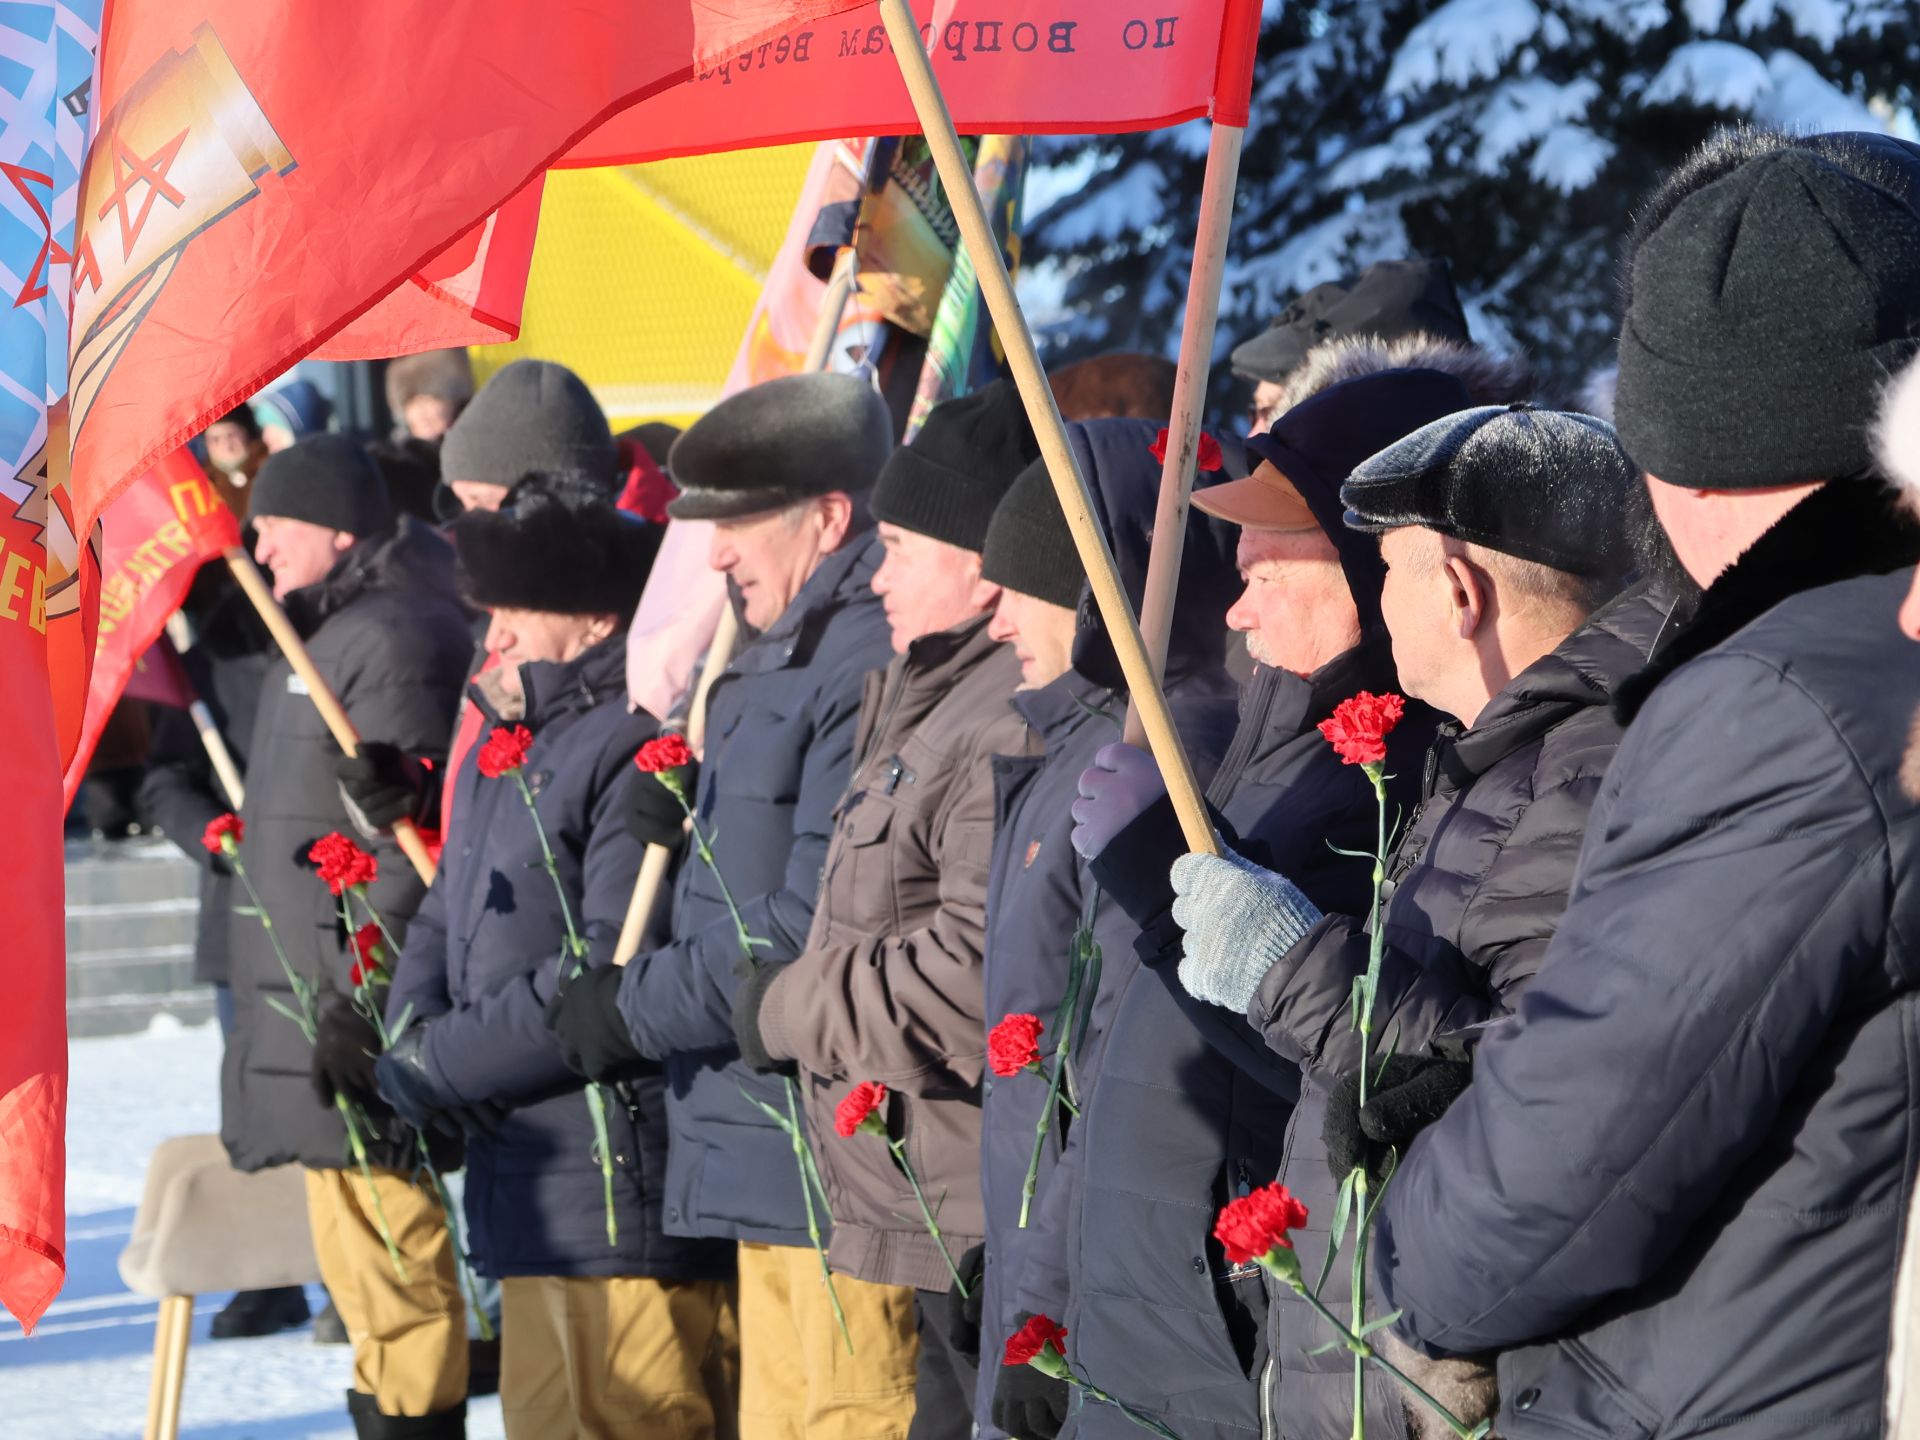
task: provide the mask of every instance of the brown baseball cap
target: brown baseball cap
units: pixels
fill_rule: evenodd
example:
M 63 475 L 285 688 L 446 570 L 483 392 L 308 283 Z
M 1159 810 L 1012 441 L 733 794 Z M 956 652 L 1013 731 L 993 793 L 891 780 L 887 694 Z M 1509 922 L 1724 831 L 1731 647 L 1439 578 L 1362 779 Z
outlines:
M 1272 460 L 1263 460 L 1248 477 L 1196 490 L 1191 498 L 1195 509 L 1247 528 L 1281 531 L 1305 531 L 1319 528 L 1318 521 L 1298 489 Z

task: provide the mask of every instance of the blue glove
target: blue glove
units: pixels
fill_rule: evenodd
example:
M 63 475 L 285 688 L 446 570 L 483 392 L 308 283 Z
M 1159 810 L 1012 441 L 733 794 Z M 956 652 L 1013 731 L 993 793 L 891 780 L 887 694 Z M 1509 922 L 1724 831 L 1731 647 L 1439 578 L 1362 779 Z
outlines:
M 1149 754 L 1124 742 L 1113 742 L 1100 749 L 1078 779 L 1078 796 L 1070 809 L 1075 825 L 1070 838 L 1075 852 L 1088 861 L 1095 860 L 1120 833 L 1167 794 L 1158 766 Z
M 422 1051 L 426 1024 L 415 1024 L 400 1035 L 375 1063 L 375 1082 L 380 1095 L 405 1122 L 423 1133 L 433 1129 L 454 1137 L 464 1132 L 493 1136 L 500 1132 L 508 1109 L 488 1100 L 472 1105 L 453 1095 L 434 1079 Z
M 1177 896 L 1170 915 L 1186 933 L 1178 975 L 1186 990 L 1200 1000 L 1244 1014 L 1268 971 L 1305 937 L 1322 915 L 1300 890 L 1284 877 L 1261 868 L 1229 851 L 1222 858 L 1191 852 L 1175 862 L 1170 876 Z

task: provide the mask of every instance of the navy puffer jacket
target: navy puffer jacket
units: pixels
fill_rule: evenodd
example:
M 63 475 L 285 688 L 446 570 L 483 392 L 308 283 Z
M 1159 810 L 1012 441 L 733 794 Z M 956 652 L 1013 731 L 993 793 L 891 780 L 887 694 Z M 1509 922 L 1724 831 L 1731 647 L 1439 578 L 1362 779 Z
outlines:
M 825 559 L 777 621 L 738 653 L 710 690 L 705 760 L 699 772 L 695 810 L 752 935 L 768 943 L 754 951 L 759 962 L 787 962 L 802 952 L 809 935 L 838 802 L 848 786 L 865 677 L 892 659 L 888 623 L 869 582 L 884 553 L 877 539 L 857 537 Z M 789 1139 L 753 1101 L 785 1108 L 785 1086 L 778 1078 L 757 1075 L 740 1064 L 732 1020 L 733 997 L 746 974 L 734 925 L 708 868 L 691 857 L 684 859 L 673 892 L 672 941 L 630 963 L 618 996 L 621 1012 L 640 1051 L 666 1066 L 671 1137 L 665 1222 L 668 1233 L 790 1245 L 808 1245 L 802 1193 Z
M 1735 1440 L 1881 1434 L 1894 1278 L 1920 1145 L 1920 857 L 1913 732 L 1920 699 L 1920 653 L 1894 625 L 1920 537 L 1872 484 L 1837 481 L 1803 501 L 1712 585 L 1694 622 L 1666 648 L 1594 807 L 1568 910 L 1518 1010 L 1480 1042 L 1472 1087 L 1413 1144 L 1388 1192 L 1375 1252 L 1381 1310 L 1402 1309 L 1404 1335 L 1433 1351 L 1501 1353 L 1499 1433 L 1512 1439 L 1714 1436 Z
M 542 865 L 539 835 L 516 782 L 479 774 L 477 744 L 462 761 L 447 844 L 437 876 L 407 936 L 388 1005 L 392 1021 L 409 1005 L 424 1030 L 423 1057 L 437 1083 L 467 1102 L 491 1101 L 513 1107 L 498 1135 L 469 1137 L 465 1204 L 474 1266 L 487 1275 L 710 1277 L 730 1274 L 732 1256 L 726 1246 L 667 1237 L 661 1230 L 667 1144 L 664 1080 L 657 1074 L 633 1077 L 607 1089 L 619 1243 L 608 1245 L 602 1177 L 583 1083 L 567 1067 L 543 1020 L 544 1005 L 571 973 L 558 891 Z M 600 643 L 571 662 L 520 666 L 525 708 L 506 702 L 491 675 L 474 682 L 469 695 L 491 725 L 523 723 L 535 736 L 524 770 L 591 966 L 610 964 L 642 853 L 621 819 L 618 797 L 638 746 L 656 732 L 651 717 L 627 710 L 623 634 Z

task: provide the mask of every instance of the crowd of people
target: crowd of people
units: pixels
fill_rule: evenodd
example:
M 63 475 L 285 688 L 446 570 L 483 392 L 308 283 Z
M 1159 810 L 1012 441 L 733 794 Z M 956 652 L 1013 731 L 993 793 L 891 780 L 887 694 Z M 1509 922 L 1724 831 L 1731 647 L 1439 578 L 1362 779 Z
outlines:
M 367 744 L 343 759 L 294 673 L 221 593 L 199 595 L 197 665 L 247 769 L 241 853 L 297 972 L 324 977 L 312 1041 L 287 1016 L 298 996 L 219 846 L 206 852 L 202 947 L 224 986 L 223 1140 L 240 1169 L 304 1164 L 316 1254 L 355 1363 L 347 1404 L 362 1440 L 462 1437 L 468 1395 L 498 1385 L 508 1436 L 883 1440 L 1401 1436 L 1791 1436 L 1895 1433 L 1917 1296 L 1901 1269 L 1920 1134 L 1920 892 L 1920 371 L 1898 380 L 1920 343 L 1920 148 L 1875 135 L 1720 134 L 1649 194 L 1623 240 L 1619 359 L 1608 418 L 1551 405 L 1522 359 L 1475 343 L 1443 260 L 1391 260 L 1304 294 L 1232 357 L 1253 392 L 1250 433 L 1208 435 L 1178 568 L 1163 687 L 1220 844 L 1192 849 L 1152 756 L 1122 738 L 1128 688 L 1021 400 L 1004 380 L 937 407 L 904 447 L 886 401 L 858 375 L 802 374 L 741 390 L 692 423 L 657 466 L 563 366 L 518 360 L 470 396 L 443 376 L 396 404 L 416 434 L 373 453 L 286 405 L 288 435 L 207 436 L 276 591 Z M 708 522 L 741 637 L 698 701 L 659 717 L 629 705 L 627 633 L 665 527 L 644 514 L 671 481 L 670 519 Z M 1134 605 L 1145 592 L 1171 387 L 1143 360 L 1117 403 L 1086 370 L 1058 390 L 1098 521 Z M 398 937 L 368 1016 L 366 958 L 306 856 L 337 830 L 380 862 L 366 895 Z M 142 792 L 184 848 L 225 805 L 186 748 Z M 616 953 L 639 871 L 657 849 L 672 853 L 670 890 L 631 958 Z M 221 1317 L 234 1335 L 304 1322 L 300 1293 L 256 1293 Z M 432 508 L 396 504 L 388 461 L 402 452 L 438 465 Z M 1238 1202 L 1285 1215 L 1262 1258 L 1220 1220 Z M 351 1161 L 338 1096 L 376 1118 L 371 1172 Z M 439 867 L 425 886 L 394 845 L 402 821 L 430 833 Z M 1333 743 L 1356 696 L 1380 719 L 1372 753 Z M 458 1225 L 416 1155 L 465 1174 Z M 497 1373 L 468 1332 L 474 1302 L 498 1325 Z M 699 705 L 700 753 L 649 743 L 686 731 Z

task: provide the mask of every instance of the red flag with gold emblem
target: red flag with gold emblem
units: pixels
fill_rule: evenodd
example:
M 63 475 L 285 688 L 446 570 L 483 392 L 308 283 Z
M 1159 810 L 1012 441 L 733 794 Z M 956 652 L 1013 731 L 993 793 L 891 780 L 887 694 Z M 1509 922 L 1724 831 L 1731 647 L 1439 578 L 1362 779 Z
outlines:
M 72 271 L 71 434 L 75 522 L 82 535 L 118 491 L 218 415 L 333 337 L 470 233 L 580 138 L 620 110 L 802 24 L 852 8 L 858 0 L 579 0 L 559 9 L 510 0 L 466 0 L 453 23 L 444 0 L 390 0 L 373 11 L 328 0 L 142 0 L 109 0 L 100 29 L 96 131 L 81 178 Z

